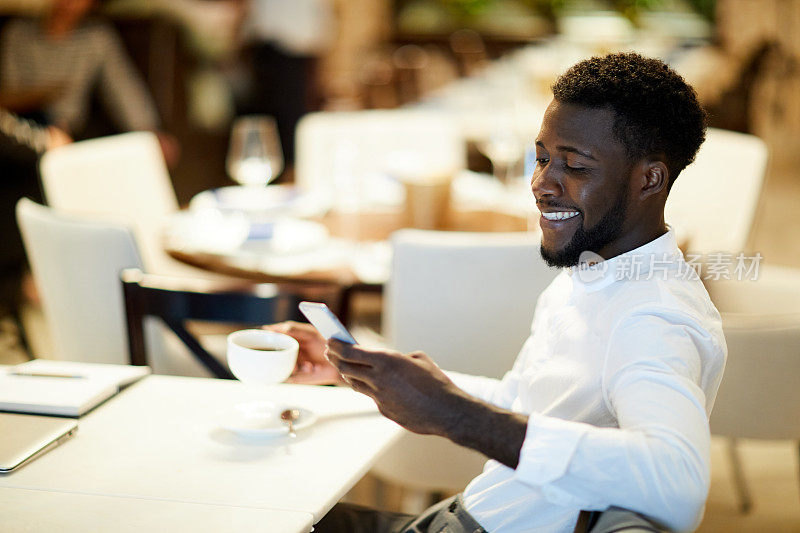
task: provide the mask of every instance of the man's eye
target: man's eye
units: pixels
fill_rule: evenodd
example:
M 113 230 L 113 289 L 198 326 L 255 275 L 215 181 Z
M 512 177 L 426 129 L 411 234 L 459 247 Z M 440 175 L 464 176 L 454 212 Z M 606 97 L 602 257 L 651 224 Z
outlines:
M 573 172 L 579 172 L 577 173 L 584 172 L 588 172 L 589 169 L 585 167 L 574 167 L 569 165 L 565 165 L 567 170 Z
M 539 157 L 541 158 L 537 158 L 536 161 L 538 165 L 545 165 L 549 162 L 549 158 L 543 157 Z

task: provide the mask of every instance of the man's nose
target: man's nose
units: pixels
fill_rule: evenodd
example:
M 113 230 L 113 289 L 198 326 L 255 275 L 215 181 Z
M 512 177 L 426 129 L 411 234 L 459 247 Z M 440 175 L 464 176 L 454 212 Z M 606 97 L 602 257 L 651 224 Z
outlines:
M 537 200 L 544 197 L 555 197 L 560 196 L 562 189 L 561 185 L 554 173 L 550 169 L 550 164 L 543 167 L 537 166 L 532 177 L 531 186 L 532 193 Z

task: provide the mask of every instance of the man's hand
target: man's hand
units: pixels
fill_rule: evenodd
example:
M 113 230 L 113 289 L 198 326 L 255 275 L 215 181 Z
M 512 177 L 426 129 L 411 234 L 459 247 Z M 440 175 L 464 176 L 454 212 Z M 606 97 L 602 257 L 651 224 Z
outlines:
M 394 351 L 370 350 L 357 345 L 351 345 L 332 339 L 328 344 L 327 357 L 353 389 L 373 398 L 382 414 L 415 433 L 448 436 L 459 422 L 460 408 L 470 397 L 456 386 L 426 354 L 419 352 L 404 354 Z
M 292 383 L 311 384 L 321 385 L 338 383 L 342 380 L 338 371 L 328 360 L 325 356 L 326 340 L 314 327 L 308 324 L 290 321 L 264 326 L 264 329 L 286 334 L 296 339 L 300 345 L 296 367 L 292 375 L 287 381 Z
M 161 131 L 156 131 L 155 133 L 162 151 L 166 165 L 170 169 L 174 169 L 177 165 L 180 159 L 181 151 L 180 143 L 174 135 Z
M 353 389 L 372 398 L 383 415 L 415 433 L 439 435 L 448 438 L 457 444 L 471 448 L 512 468 L 516 468 L 527 429 L 527 417 L 477 400 L 458 388 L 426 354 L 419 352 L 404 354 L 394 351 L 372 350 L 330 339 L 325 354 Z
M 48 150 L 69 144 L 73 141 L 69 134 L 62 129 L 55 126 L 49 126 L 47 129 L 48 136 L 47 147 Z

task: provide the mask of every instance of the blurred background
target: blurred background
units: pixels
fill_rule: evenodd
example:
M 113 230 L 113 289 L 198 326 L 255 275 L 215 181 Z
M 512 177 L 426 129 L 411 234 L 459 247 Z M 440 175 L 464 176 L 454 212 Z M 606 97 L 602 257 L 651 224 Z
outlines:
M 712 126 L 756 134 L 768 143 L 772 163 L 766 183 L 772 209 L 759 211 L 755 232 L 774 261 L 800 265 L 800 246 L 788 246 L 796 226 L 789 203 L 797 197 L 797 179 L 777 177 L 793 171 L 800 137 L 800 108 L 798 71 L 800 3 L 790 0 L 306 0 L 293 2 L 260 0 L 107 0 L 94 3 L 85 16 L 111 24 L 145 89 L 141 105 L 118 110 L 97 85 L 84 89 L 91 98 L 66 132 L 76 141 L 144 126 L 164 133 L 175 191 L 182 205 L 200 191 L 232 183 L 224 168 L 232 119 L 241 114 L 263 113 L 275 116 L 286 163 L 280 181 L 292 181 L 295 127 L 302 114 L 319 110 L 349 110 L 431 105 L 451 92 L 448 103 L 478 115 L 486 108 L 463 84 L 456 90 L 455 80 L 480 77 L 485 68 L 509 68 L 509 75 L 481 88 L 512 96 L 517 107 L 528 101 L 547 101 L 548 86 L 565 67 L 587 55 L 621 49 L 634 49 L 666 60 L 694 85 L 710 114 Z M 18 17 L 47 17 L 52 0 L 0 0 L 3 54 L 13 54 L 14 37 L 2 28 Z M 0 103 L 23 116 L 41 118 L 51 96 L 58 92 L 57 81 L 51 80 L 49 93 L 38 83 L 36 95 L 7 94 Z M 26 83 L 16 74 L 0 73 L 5 93 L 26 91 Z M 469 167 L 478 170 L 490 169 L 489 160 L 471 145 Z M 535 120 L 521 138 L 529 144 L 538 127 Z M 150 115 L 149 119 L 125 120 L 129 114 Z M 5 71 L 14 68 L 6 58 Z
M 4 252 L 14 282 L 22 251 L 13 220 L 14 203 L 23 195 L 42 200 L 35 177 L 38 158 L 48 150 L 69 143 L 142 129 L 156 133 L 180 207 L 202 192 L 235 184 L 225 162 L 232 149 L 232 127 L 238 116 L 271 115 L 278 131 L 276 184 L 294 184 L 302 147 L 298 146 L 298 123 L 308 113 L 388 109 L 446 112 L 455 120 L 466 144 L 466 167 L 477 174 L 493 174 L 501 180 L 525 172 L 525 154 L 532 146 L 552 82 L 564 69 L 584 57 L 619 50 L 633 50 L 665 60 L 694 86 L 714 128 L 750 134 L 764 141 L 770 158 L 761 185 L 752 192 L 754 209 L 745 250 L 763 255 L 766 264 L 800 268 L 800 0 L 70 0 L 0 0 L 0 130 L 7 140 L 0 149 Z M 745 447 L 747 472 L 757 503 L 749 513 L 740 513 L 738 496 L 731 490 L 732 473 L 720 458 L 727 448 L 715 443 L 716 466 L 708 513 L 701 531 L 800 531 L 797 442 L 776 441 Z M 724 158 L 718 165 L 717 187 L 702 201 L 713 205 L 716 195 L 725 196 L 726 174 L 737 172 Z M 733 210 L 722 217 L 735 221 L 741 214 Z M 27 299 L 36 301 L 35 289 L 27 288 Z M 340 149 L 337 160 L 349 157 Z

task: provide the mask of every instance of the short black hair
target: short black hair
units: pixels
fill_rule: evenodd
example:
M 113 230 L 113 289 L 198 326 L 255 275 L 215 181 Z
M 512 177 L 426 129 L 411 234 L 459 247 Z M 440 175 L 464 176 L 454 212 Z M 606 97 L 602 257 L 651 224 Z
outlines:
M 695 91 L 681 76 L 660 60 L 646 57 L 636 53 L 616 53 L 589 58 L 574 65 L 558 78 L 551 88 L 556 101 L 596 108 L 611 108 L 616 114 L 613 133 L 626 149 L 631 163 L 645 157 L 663 154 L 670 175 L 669 188 L 684 168 L 692 162 L 705 138 L 707 114 L 698 101 Z

